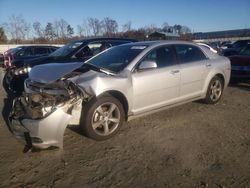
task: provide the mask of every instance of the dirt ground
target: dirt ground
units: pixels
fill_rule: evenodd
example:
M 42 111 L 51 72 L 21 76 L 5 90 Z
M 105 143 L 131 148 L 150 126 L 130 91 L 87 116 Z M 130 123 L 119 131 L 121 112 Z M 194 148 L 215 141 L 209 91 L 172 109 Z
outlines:
M 15 139 L 13 135 L 8 131 L 2 115 L 0 121 L 0 187 L 90 187 L 130 187 L 176 187 L 221 188 L 226 187 L 245 188 L 250 187 L 250 84 L 229 87 L 224 93 L 223 99 L 216 105 L 207 105 L 197 102 L 191 103 L 131 121 L 126 123 L 118 135 L 106 141 L 98 142 L 89 139 L 81 135 L 76 127 L 67 127 L 64 138 L 64 149 L 46 150 L 26 153 L 22 152 L 24 145 Z M 2 110 L 5 93 L 1 89 L 0 94 L 0 107 Z

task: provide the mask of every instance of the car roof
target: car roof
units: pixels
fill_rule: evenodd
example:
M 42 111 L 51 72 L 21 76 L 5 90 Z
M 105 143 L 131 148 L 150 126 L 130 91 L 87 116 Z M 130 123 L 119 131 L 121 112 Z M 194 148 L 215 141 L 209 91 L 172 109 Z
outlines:
M 110 40 L 115 41 L 128 41 L 135 42 L 139 41 L 135 39 L 121 38 L 117 38 L 101 37 L 96 37 L 94 38 L 87 38 L 71 41 L 72 42 L 85 42 L 89 43 L 87 42 L 102 41 Z
M 155 46 L 167 44 L 185 44 L 198 45 L 192 42 L 183 41 L 169 40 L 158 40 L 156 41 L 147 41 L 137 42 L 125 44 L 121 45 L 124 46 L 131 46 L 135 45 L 133 46 L 137 45 L 138 47 L 138 45 L 145 46 Z

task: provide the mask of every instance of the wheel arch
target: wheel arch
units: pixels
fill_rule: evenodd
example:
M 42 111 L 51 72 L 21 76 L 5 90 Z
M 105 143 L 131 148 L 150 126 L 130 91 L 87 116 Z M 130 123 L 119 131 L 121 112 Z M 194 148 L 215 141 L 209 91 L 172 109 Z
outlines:
M 119 91 L 115 90 L 109 90 L 107 91 L 106 91 L 99 96 L 103 96 L 102 95 L 108 94 L 119 100 L 122 105 L 124 109 L 126 121 L 128 117 L 129 104 L 127 99 L 123 93 Z
M 221 72 L 211 72 L 207 77 L 205 81 L 204 88 L 203 87 L 203 92 L 202 92 L 204 97 L 205 97 L 210 81 L 216 76 L 220 77 L 222 79 L 223 83 L 223 90 L 225 89 L 226 85 L 225 75 Z

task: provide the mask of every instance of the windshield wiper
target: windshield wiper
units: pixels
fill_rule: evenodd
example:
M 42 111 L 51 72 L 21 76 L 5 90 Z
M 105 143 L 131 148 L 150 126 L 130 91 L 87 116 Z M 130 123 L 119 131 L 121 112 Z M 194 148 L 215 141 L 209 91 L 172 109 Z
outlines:
M 86 66 L 91 69 L 99 72 L 102 72 L 109 75 L 115 75 L 115 73 L 114 72 L 104 68 L 96 66 L 92 64 L 88 63 L 85 63 L 82 65 Z

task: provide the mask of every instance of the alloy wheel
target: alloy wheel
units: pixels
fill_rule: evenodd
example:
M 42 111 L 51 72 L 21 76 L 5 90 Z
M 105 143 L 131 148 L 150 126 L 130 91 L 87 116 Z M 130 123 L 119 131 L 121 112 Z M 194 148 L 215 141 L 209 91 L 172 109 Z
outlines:
M 94 112 L 92 118 L 92 123 L 91 121 L 92 127 L 95 133 L 101 136 L 107 136 L 114 132 L 117 128 L 120 122 L 120 115 L 121 117 L 120 111 L 116 104 L 112 103 L 104 103 L 97 107 Z
M 210 98 L 212 101 L 216 101 L 219 100 L 220 97 L 222 93 L 222 85 L 220 81 L 221 80 L 216 79 L 211 85 L 210 90 Z

